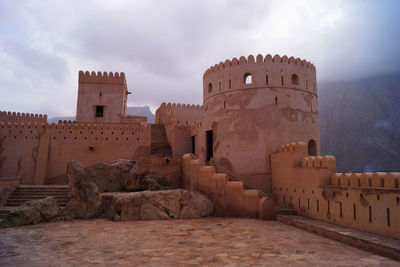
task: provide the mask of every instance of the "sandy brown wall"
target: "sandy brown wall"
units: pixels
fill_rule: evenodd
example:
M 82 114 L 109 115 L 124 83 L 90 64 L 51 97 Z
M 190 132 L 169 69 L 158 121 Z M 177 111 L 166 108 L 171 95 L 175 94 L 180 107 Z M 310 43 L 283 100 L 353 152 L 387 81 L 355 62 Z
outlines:
M 348 226 L 371 232 L 396 238 L 400 238 L 400 189 L 398 185 L 398 175 L 389 173 L 358 175 L 362 177 L 366 176 L 367 186 L 361 186 L 361 180 L 350 183 L 350 174 L 340 175 L 336 174 L 336 165 L 333 156 L 315 157 L 307 157 L 306 144 L 296 146 L 298 147 L 287 145 L 278 153 L 272 154 L 272 183 L 277 205 L 295 209 L 298 214 L 329 222 Z M 374 186 L 373 180 L 383 182 Z M 341 178 L 342 184 L 338 183 Z

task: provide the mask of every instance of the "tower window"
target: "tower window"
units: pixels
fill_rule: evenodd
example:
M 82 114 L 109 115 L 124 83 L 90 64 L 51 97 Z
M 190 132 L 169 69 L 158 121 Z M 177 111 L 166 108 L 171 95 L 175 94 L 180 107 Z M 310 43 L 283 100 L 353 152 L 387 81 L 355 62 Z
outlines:
M 252 75 L 250 73 L 246 73 L 245 75 L 244 73 L 243 80 L 246 85 L 247 84 L 252 84 Z
M 269 82 L 268 78 L 268 75 L 266 75 L 266 84 L 267 86 Z
M 221 91 L 221 82 L 219 82 L 219 91 Z
M 231 88 L 231 79 L 229 79 L 229 88 Z
M 209 83 L 208 88 L 208 93 L 211 93 L 212 91 L 212 83 Z
M 103 117 L 104 111 L 104 106 L 96 106 L 96 111 L 95 116 L 98 117 Z
M 293 86 L 294 85 L 299 85 L 299 79 L 297 75 L 295 74 L 293 74 L 291 78 Z
M 284 78 L 285 77 L 281 76 L 281 83 L 283 87 L 284 85 Z

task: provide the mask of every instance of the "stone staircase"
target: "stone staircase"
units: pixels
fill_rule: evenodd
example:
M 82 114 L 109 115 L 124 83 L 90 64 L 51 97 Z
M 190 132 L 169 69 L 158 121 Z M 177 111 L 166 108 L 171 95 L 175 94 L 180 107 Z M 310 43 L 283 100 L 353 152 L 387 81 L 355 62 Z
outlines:
M 166 157 L 172 157 L 172 152 L 171 147 L 167 139 L 166 131 L 164 125 L 162 124 L 151 124 L 151 155 L 154 155 Z
M 3 207 L 0 207 L 0 219 L 5 218 L 9 212 L 11 210 L 27 201 L 46 198 L 48 196 L 54 196 L 57 200 L 57 201 L 60 206 L 65 206 L 68 200 L 68 185 L 20 185 L 11 195 Z

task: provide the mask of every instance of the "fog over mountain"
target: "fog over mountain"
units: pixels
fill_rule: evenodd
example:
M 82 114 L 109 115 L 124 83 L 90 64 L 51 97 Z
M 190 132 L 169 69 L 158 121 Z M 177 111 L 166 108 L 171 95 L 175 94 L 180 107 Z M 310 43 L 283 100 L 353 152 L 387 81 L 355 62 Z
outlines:
M 400 106 L 398 102 L 400 98 L 400 73 L 396 74 L 376 76 L 345 82 L 319 82 L 319 116 L 321 139 L 321 153 L 335 155 L 337 160 L 338 171 L 346 172 L 391 171 L 400 171 Z

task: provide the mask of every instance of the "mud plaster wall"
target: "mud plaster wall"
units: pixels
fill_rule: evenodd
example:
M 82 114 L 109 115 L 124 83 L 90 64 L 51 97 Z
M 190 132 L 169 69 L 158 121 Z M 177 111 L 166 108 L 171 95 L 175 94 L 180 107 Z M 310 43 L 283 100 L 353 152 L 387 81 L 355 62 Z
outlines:
M 44 133 L 46 125 L 42 123 L 7 123 L 1 122 L 0 131 L 0 177 L 20 177 L 21 183 L 28 184 L 34 184 L 34 178 L 38 156 L 40 139 Z
M 156 115 L 155 122 L 158 124 L 164 124 L 168 140 L 171 146 L 172 152 L 174 157 L 182 157 L 185 153 L 189 153 L 192 151 L 191 130 L 191 125 L 192 125 L 201 120 L 202 112 L 202 107 L 198 105 L 173 104 L 169 103 L 164 103 L 156 110 Z
M 317 95 L 302 91 L 284 88 L 250 88 L 246 90 L 230 91 L 208 98 L 204 105 L 204 111 L 201 130 L 197 129 L 191 135 L 196 135 L 196 155 L 204 161 L 206 152 L 205 139 L 205 131 L 213 130 L 214 160 L 228 163 L 227 167 L 231 166 L 234 175 L 245 182 L 250 188 L 256 188 L 271 193 L 271 178 L 270 155 L 279 149 L 280 144 L 294 142 L 301 140 L 307 141 L 311 139 L 316 140 L 318 152 L 320 139 L 319 135 L 318 112 L 311 108 L 311 102 L 316 108 L 317 104 Z
M 224 165 L 228 172 L 245 183 L 247 187 L 260 189 L 266 192 L 271 192 L 271 178 L 270 155 L 278 150 L 279 146 L 283 143 L 295 142 L 301 140 L 307 142 L 313 138 L 316 142 L 318 152 L 320 139 L 319 134 L 317 96 L 316 73 L 314 65 L 307 61 L 284 56 L 257 55 L 257 58 L 251 55 L 247 58 L 243 57 L 219 63 L 208 69 L 203 76 L 203 110 L 202 125 L 192 128 L 192 135 L 196 135 L 196 155 L 204 161 L 206 152 L 206 143 L 205 131 L 213 130 L 213 158 L 220 165 Z M 246 80 L 247 76 L 251 76 L 251 80 Z
M 72 159 L 80 161 L 83 166 L 88 166 L 98 162 L 110 162 L 116 159 L 130 159 L 135 160 L 142 156 L 150 155 L 151 130 L 150 125 L 144 124 L 99 124 L 76 123 L 72 124 L 54 124 L 50 125 L 50 139 L 46 177 L 46 183 L 65 183 L 64 178 L 67 162 Z
M 272 166 L 272 182 L 273 188 L 276 198 L 276 205 L 295 209 L 298 214 L 325 221 L 332 223 L 339 224 L 356 228 L 366 231 L 384 235 L 396 238 L 400 238 L 400 204 L 398 199 L 400 196 L 400 189 L 396 188 L 374 188 L 342 186 L 335 186 L 331 185 L 331 177 L 336 173 L 336 166 L 332 162 L 324 167 L 321 161 L 322 157 L 306 157 L 306 148 L 302 151 L 298 152 L 289 151 L 273 154 L 271 162 Z M 388 208 L 390 215 L 390 225 L 388 225 Z M 303 157 L 303 161 L 301 164 L 299 159 Z M 371 209 L 371 217 L 368 211 Z
M 115 123 L 122 123 L 122 118 L 126 116 L 126 101 L 128 92 L 124 73 L 121 73 L 121 77 L 118 73 L 103 74 L 99 72 L 98 74 L 80 71 L 79 74 L 78 100 L 77 105 L 76 121 L 79 122 Z M 103 117 L 95 117 L 95 105 L 100 105 L 104 106 L 104 113 Z

